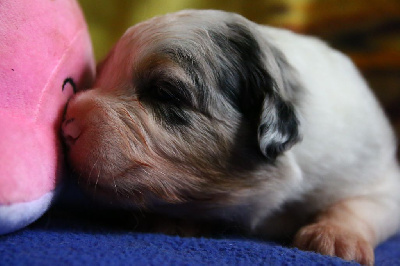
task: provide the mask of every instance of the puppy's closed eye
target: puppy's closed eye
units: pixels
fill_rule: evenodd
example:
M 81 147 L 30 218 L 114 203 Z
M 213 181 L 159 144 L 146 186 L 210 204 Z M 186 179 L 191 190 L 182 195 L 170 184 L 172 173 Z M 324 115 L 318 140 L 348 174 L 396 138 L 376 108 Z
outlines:
M 149 102 L 154 101 L 165 104 L 169 104 L 184 107 L 192 107 L 193 103 L 192 96 L 189 89 L 187 89 L 188 85 L 178 79 L 168 79 L 170 80 L 153 81 L 151 82 L 143 88 L 139 90 L 139 99 L 144 101 L 148 100 Z
M 139 97 L 138 98 L 143 105 L 148 105 L 154 113 L 155 118 L 162 122 L 162 124 L 166 126 L 181 125 L 188 125 L 190 122 L 190 118 L 187 113 L 187 109 L 193 109 L 194 105 L 191 94 L 189 89 L 187 89 L 188 85 L 178 79 L 165 79 L 151 81 L 138 90 Z

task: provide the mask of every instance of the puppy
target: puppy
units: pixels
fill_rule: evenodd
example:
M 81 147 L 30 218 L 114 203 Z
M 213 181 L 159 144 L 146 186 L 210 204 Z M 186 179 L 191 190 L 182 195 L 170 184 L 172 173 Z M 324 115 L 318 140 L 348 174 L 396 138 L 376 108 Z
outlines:
M 141 208 L 177 217 L 191 217 L 206 221 L 214 220 L 241 225 L 250 234 L 268 238 L 294 235 L 293 246 L 368 264 L 374 263 L 373 247 L 399 230 L 400 217 L 400 177 L 395 155 L 396 146 L 394 134 L 382 110 L 357 70 L 347 57 L 316 39 L 253 23 L 238 15 L 219 11 L 182 11 L 148 20 L 128 29 L 99 67 L 94 89 L 78 92 L 68 103 L 62 128 L 63 135 L 68 147 L 68 158 L 72 167 L 96 195 L 125 207 L 134 209 Z

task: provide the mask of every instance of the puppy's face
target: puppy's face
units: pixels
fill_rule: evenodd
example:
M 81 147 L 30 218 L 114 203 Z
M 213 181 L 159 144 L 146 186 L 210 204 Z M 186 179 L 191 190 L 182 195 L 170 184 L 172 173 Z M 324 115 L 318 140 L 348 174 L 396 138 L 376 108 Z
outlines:
M 262 178 L 260 172 L 271 166 L 274 159 L 296 142 L 298 137 L 297 120 L 292 106 L 282 98 L 279 86 L 285 83 L 279 70 L 282 59 L 278 62 L 273 54 L 266 60 L 265 44 L 258 39 L 251 25 L 241 17 L 230 14 L 208 11 L 189 11 L 156 18 L 130 28 L 98 68 L 98 75 L 93 89 L 78 93 L 68 104 L 63 125 L 63 134 L 68 145 L 68 159 L 82 182 L 97 193 L 129 205 L 140 206 L 152 206 L 162 203 L 184 203 L 229 204 L 234 194 L 257 185 Z

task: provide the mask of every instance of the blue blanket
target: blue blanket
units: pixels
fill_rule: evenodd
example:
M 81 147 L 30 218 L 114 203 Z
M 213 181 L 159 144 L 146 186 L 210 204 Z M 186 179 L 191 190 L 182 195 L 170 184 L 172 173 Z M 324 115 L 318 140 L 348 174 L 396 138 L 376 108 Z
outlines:
M 101 217 L 88 211 L 76 211 L 76 209 L 61 208 L 56 206 L 38 221 L 27 228 L 9 235 L 0 236 L 0 265 L 358 265 L 340 259 L 309 252 L 305 252 L 276 243 L 232 235 L 227 235 L 214 238 L 185 238 L 160 234 L 140 233 L 123 226 L 118 226 L 124 217 L 108 216 L 113 222 L 103 222 Z M 400 265 L 400 234 L 393 237 L 376 248 L 376 265 Z

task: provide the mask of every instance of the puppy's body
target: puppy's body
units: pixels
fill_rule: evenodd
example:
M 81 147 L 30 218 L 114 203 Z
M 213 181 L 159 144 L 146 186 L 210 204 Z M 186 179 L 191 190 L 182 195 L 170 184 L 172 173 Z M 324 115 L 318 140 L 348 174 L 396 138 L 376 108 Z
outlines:
M 129 29 L 100 67 L 94 89 L 78 93 L 69 103 L 63 128 L 64 135 L 69 145 L 69 158 L 76 171 L 87 178 L 95 192 L 130 207 L 145 206 L 155 211 L 181 216 L 189 214 L 202 219 L 219 219 L 244 225 L 253 234 L 264 236 L 283 236 L 303 226 L 296 235 L 294 242 L 296 246 L 365 263 L 373 263 L 373 247 L 399 229 L 400 217 L 400 182 L 398 166 L 395 157 L 395 139 L 387 119 L 366 84 L 350 61 L 343 55 L 315 39 L 252 23 L 237 15 L 216 11 L 184 11 L 149 20 Z
M 326 209 L 335 202 L 358 198 L 360 203 L 351 203 L 358 206 L 353 208 L 365 220 L 385 228 L 380 234 L 375 236 L 375 241 L 381 241 L 397 229 L 399 225 L 399 178 L 398 165 L 395 159 L 396 144 L 394 135 L 386 118 L 365 82 L 348 58 L 317 40 L 300 36 L 284 31 L 279 31 L 269 28 L 264 33 L 270 41 L 283 52 L 291 66 L 295 68 L 305 91 L 302 101 L 294 104 L 301 118 L 302 141 L 285 154 L 292 153 L 295 164 L 300 169 L 294 194 L 300 195 L 301 201 L 305 200 L 305 209 L 310 208 L 312 212 Z

